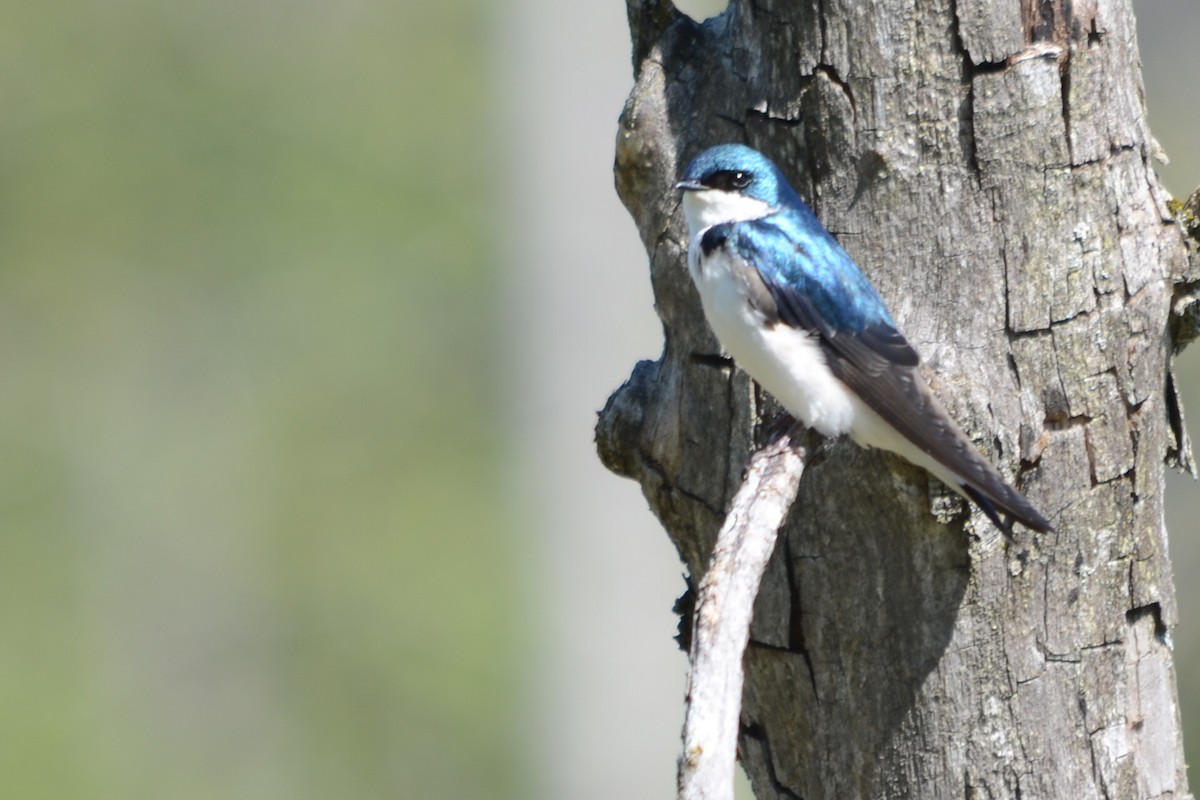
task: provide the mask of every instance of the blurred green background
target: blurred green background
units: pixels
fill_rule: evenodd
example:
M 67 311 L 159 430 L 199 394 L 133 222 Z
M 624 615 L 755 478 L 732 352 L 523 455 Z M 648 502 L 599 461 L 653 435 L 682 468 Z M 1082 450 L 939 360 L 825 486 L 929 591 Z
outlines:
M 488 105 L 486 16 L 479 3 L 129 2 L 6 3 L 0 38 L 0 381 L 0 508 L 0 773 L 7 798 L 516 797 L 521 784 L 522 744 L 506 731 L 515 701 L 518 550 L 501 535 L 510 524 L 499 486 L 500 429 L 493 305 L 500 270 L 486 239 L 494 170 L 474 115 Z
M 670 640 L 680 570 L 633 486 L 606 475 L 590 455 L 592 413 L 637 359 L 659 350 L 641 249 L 611 190 L 612 135 L 630 76 L 621 2 L 563 11 L 547 0 L 430 2 L 68 3 L 5 4 L 0 43 L 0 392 L 0 770 L 6 796 L 26 798 L 506 798 L 664 795 L 672 787 L 683 662 Z M 1190 47 L 1200 26 L 1192 0 L 1140 2 L 1151 123 L 1174 163 L 1162 173 L 1180 195 L 1200 182 Z M 1195 483 L 1172 482 L 1172 541 L 1185 617 L 1176 638 L 1190 752 L 1200 745 L 1200 594 L 1183 577 L 1200 564 Z M 597 316 L 599 332 L 634 315 L 623 333 L 556 342 L 558 356 L 540 350 L 554 334 L 525 324 L 548 308 L 521 254 L 561 252 L 547 273 L 569 281 L 607 279 L 612 304 L 566 311 Z M 598 198 L 591 241 L 622 246 L 627 272 L 599 277 L 570 261 L 595 246 L 541 243 L 537 209 L 567 203 L 570 193 Z M 624 542 L 608 564 L 616 581 L 643 567 L 651 601 L 604 598 L 591 543 Z M 644 699 L 613 706 L 611 725 L 576 705 L 614 689 L 659 696 L 670 714 L 649 713 Z M 587 675 L 607 630 L 618 648 L 646 626 L 657 651 L 629 645 L 629 662 Z M 1187 396 L 1200 419 L 1199 353 L 1186 356 Z M 654 716 L 654 748 L 620 749 L 643 733 Z M 609 491 L 629 513 L 619 524 L 606 517 Z M 561 473 L 579 476 L 572 490 L 553 488 Z M 560 36 L 573 21 L 586 43 Z M 604 507 L 593 516 L 577 512 L 588 500 Z

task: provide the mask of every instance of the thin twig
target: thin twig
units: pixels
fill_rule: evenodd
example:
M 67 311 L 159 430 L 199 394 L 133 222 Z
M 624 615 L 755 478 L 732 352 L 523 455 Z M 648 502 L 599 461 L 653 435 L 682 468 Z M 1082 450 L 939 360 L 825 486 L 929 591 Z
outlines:
M 683 736 L 684 751 L 678 767 L 679 800 L 732 800 L 743 683 L 743 657 L 749 638 L 754 603 L 779 530 L 797 494 L 799 479 L 805 465 L 806 451 L 785 433 L 753 454 L 716 542 L 707 573 L 700 584 L 694 618 L 687 706 Z

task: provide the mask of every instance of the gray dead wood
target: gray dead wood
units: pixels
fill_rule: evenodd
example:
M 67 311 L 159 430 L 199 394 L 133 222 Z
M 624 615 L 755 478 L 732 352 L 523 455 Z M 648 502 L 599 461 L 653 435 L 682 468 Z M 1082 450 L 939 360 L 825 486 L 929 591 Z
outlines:
M 682 754 L 678 768 L 679 800 L 733 800 L 736 759 L 743 681 L 743 657 L 749 638 L 755 600 L 782 524 L 794 500 L 803 471 L 805 452 L 785 435 L 770 442 L 751 456 L 743 482 L 731 501 L 730 509 L 716 540 L 710 562 L 698 589 L 690 647 L 690 666 Z
M 985 521 L 915 467 L 839 440 L 815 451 L 761 587 L 748 651 L 739 750 L 758 798 L 1188 798 L 1169 638 L 1177 616 L 1162 510 L 1164 463 L 1191 464 L 1170 369 L 1172 353 L 1194 329 L 1198 270 L 1152 168 L 1157 148 L 1146 125 L 1131 0 L 1025 2 L 1020 0 L 735 1 L 724 15 L 700 26 L 678 15 L 666 0 L 628 0 L 637 81 L 620 120 L 615 181 L 646 246 L 666 346 L 660 360 L 639 364 L 602 413 L 596 436 L 601 457 L 612 470 L 637 480 L 693 576 L 701 575 L 749 454 L 776 409 L 722 354 L 704 321 L 685 267 L 686 235 L 670 185 L 690 157 L 717 141 L 745 141 L 774 158 L 879 288 L 933 376 L 936 392 L 982 450 L 1057 526 L 1053 534 L 1019 532 L 1007 548 Z

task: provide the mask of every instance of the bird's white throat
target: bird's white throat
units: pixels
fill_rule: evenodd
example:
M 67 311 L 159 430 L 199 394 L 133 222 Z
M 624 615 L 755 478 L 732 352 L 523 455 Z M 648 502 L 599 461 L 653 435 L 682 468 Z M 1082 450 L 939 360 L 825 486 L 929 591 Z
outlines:
M 682 198 L 683 209 L 689 228 L 689 235 L 693 237 L 702 231 L 716 224 L 738 222 L 759 219 L 772 213 L 774 209 L 768 203 L 744 194 L 713 189 L 684 191 Z

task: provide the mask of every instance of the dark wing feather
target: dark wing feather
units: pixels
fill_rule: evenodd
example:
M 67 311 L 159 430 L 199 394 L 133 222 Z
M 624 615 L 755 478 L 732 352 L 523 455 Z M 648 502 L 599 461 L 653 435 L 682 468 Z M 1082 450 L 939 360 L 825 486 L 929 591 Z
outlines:
M 963 490 L 1004 530 L 995 513 L 998 508 L 1031 529 L 1045 531 L 1051 529 L 1048 521 L 1018 492 L 1007 484 L 1000 475 L 978 452 L 937 400 L 915 367 L 902 364 L 886 364 L 881 351 L 857 335 L 841 333 L 829 338 L 822 337 L 822 343 L 831 371 L 870 407 L 907 439 L 963 480 Z

